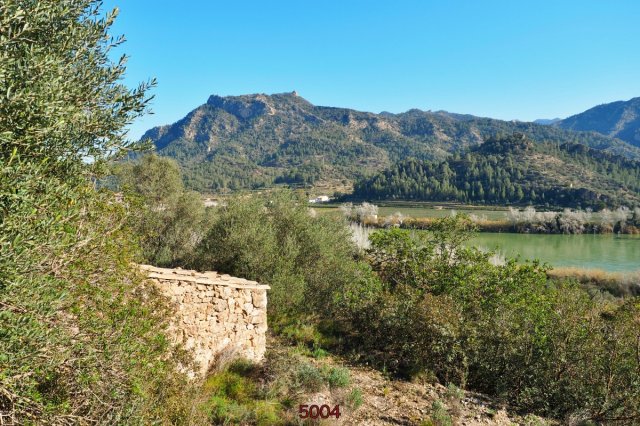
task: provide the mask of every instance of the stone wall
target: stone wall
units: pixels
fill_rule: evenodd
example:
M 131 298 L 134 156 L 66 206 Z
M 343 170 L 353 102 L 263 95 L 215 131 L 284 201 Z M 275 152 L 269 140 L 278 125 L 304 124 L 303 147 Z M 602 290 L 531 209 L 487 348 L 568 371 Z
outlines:
M 243 357 L 256 362 L 262 360 L 265 352 L 265 335 L 267 328 L 267 319 L 266 315 L 268 286 L 252 281 L 211 272 L 201 273 L 189 270 L 159 268 L 143 265 L 142 269 L 147 272 L 149 279 L 174 303 L 176 316 L 172 322 L 170 331 L 176 340 L 193 351 L 202 375 L 222 357 Z

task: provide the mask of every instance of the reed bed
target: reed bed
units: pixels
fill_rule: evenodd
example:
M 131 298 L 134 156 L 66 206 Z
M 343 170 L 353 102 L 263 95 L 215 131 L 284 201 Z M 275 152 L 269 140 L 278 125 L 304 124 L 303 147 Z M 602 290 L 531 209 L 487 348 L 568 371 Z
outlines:
M 599 269 L 586 269 L 574 267 L 558 267 L 547 272 L 548 277 L 552 279 L 574 279 L 587 288 L 592 289 L 603 290 L 617 297 L 640 296 L 640 270 L 629 272 L 610 272 Z

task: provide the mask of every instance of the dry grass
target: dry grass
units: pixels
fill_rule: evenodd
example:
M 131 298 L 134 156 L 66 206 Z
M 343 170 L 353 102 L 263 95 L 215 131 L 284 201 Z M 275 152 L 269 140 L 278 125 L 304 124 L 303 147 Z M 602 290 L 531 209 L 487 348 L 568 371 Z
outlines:
M 547 273 L 548 277 L 554 279 L 574 279 L 589 289 L 596 289 L 605 291 L 617 297 L 623 297 L 636 296 L 640 295 L 640 270 L 632 272 L 623 273 L 617 272 L 609 272 L 599 269 L 585 269 L 573 267 L 565 267 L 563 268 L 555 268 Z

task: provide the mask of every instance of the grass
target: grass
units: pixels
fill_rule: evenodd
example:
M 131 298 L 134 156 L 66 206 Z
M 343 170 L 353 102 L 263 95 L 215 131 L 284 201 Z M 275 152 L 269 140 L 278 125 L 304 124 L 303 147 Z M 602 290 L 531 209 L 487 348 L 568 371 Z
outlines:
M 562 267 L 560 268 L 555 268 L 547 272 L 548 277 L 554 279 L 575 279 L 589 290 L 600 290 L 605 291 L 617 297 L 640 296 L 640 270 L 633 272 L 624 273 L 618 272 L 609 272 L 599 269 L 586 269 L 571 267 Z
M 199 407 L 211 424 L 229 425 L 238 424 L 265 425 L 298 424 L 297 405 L 307 403 L 310 397 L 319 392 L 330 395 L 339 404 L 345 404 L 353 411 L 363 404 L 363 393 L 357 388 L 350 388 L 351 380 L 349 369 L 333 364 L 333 358 L 325 351 L 318 348 L 311 350 L 300 344 L 291 346 L 284 344 L 284 340 L 274 339 L 274 344 L 270 349 L 264 362 L 258 365 L 242 360 L 235 361 L 223 370 L 211 373 L 202 386 Z
M 270 398 L 266 391 L 258 385 L 257 377 L 260 371 L 258 367 L 246 361 L 241 360 L 233 363 L 224 371 L 208 376 L 202 388 L 202 393 L 205 397 L 205 401 L 201 405 L 201 409 L 205 411 L 212 424 L 243 424 L 247 423 L 266 426 L 281 424 L 279 412 L 283 409 L 281 403 L 276 399 Z
M 351 392 L 347 395 L 346 400 L 347 404 L 351 409 L 355 410 L 359 408 L 363 403 L 363 397 L 362 392 L 359 388 L 355 388 L 351 390 Z

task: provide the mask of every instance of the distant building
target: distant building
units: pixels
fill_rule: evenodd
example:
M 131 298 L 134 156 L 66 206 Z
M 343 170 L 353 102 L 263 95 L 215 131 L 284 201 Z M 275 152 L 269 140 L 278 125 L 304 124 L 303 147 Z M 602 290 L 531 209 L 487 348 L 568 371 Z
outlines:
M 330 200 L 329 196 L 323 195 L 322 195 L 313 199 L 309 199 L 309 203 L 326 203 L 330 201 Z

